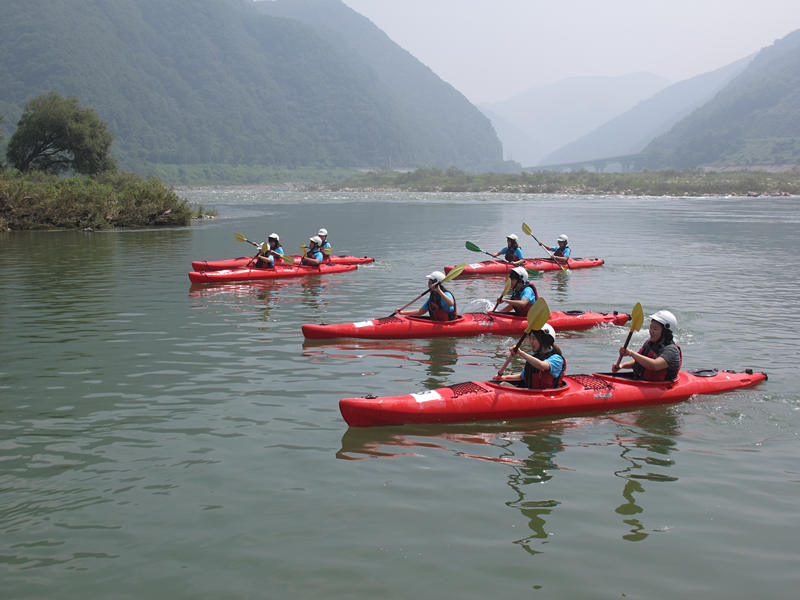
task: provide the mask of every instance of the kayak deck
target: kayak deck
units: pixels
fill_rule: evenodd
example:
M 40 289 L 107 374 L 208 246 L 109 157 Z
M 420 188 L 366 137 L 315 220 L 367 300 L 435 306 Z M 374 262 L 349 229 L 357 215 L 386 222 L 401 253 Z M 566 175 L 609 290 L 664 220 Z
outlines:
M 253 256 L 247 256 L 224 260 L 210 261 L 192 261 L 192 271 L 199 272 L 242 268 L 250 265 L 253 260 Z M 323 264 L 366 264 L 374 262 L 374 258 L 365 256 L 361 257 L 357 256 L 330 256 L 325 259 Z M 293 255 L 292 258 L 295 265 L 299 265 L 302 258 L 300 255 Z
M 488 313 L 463 313 L 457 319 L 450 321 L 434 321 L 428 318 L 399 315 L 392 315 L 382 318 L 358 322 L 338 324 L 303 324 L 302 329 L 303 335 L 309 339 L 328 339 L 346 337 L 369 339 L 397 339 L 474 336 L 483 334 L 506 335 L 520 335 L 527 326 L 527 318 L 509 313 L 490 312 Z M 601 313 L 577 311 L 561 312 L 555 311 L 550 314 L 548 321 L 555 330 L 584 330 L 602 324 L 624 325 L 630 318 L 629 314 L 616 312 L 610 313 Z
M 449 423 L 541 417 L 575 414 L 680 402 L 694 395 L 720 393 L 754 385 L 766 379 L 766 374 L 754 372 L 749 369 L 743 372 L 709 370 L 689 372 L 680 371 L 676 380 L 667 382 L 646 382 L 604 373 L 565 375 L 562 388 L 535 390 L 500 385 L 491 381 L 471 381 L 417 393 L 384 397 L 369 396 L 341 399 L 339 405 L 341 414 L 349 425 L 357 427 L 431 423 Z
M 212 283 L 246 281 L 299 277 L 319 275 L 352 271 L 357 269 L 359 265 L 340 265 L 324 263 L 318 266 L 299 266 L 277 265 L 272 268 L 250 268 L 228 269 L 213 271 L 193 271 L 188 274 L 191 283 Z
M 514 265 L 503 260 L 487 260 L 466 265 L 461 275 L 507 274 L 514 266 Z M 543 271 L 557 271 L 561 270 L 561 264 L 551 259 L 532 258 L 525 260 L 524 267 L 528 269 Z M 598 258 L 569 258 L 564 268 L 575 269 L 598 267 L 604 265 L 604 259 Z M 452 265 L 448 265 L 444 267 L 444 272 L 447 273 L 455 267 Z

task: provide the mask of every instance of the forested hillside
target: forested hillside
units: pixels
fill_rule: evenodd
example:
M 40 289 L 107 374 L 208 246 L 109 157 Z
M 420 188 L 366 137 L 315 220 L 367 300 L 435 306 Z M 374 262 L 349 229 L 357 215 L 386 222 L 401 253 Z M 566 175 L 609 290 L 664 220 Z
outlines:
M 50 91 L 77 96 L 82 105 L 93 107 L 115 135 L 112 152 L 123 168 L 145 173 L 160 164 L 200 164 L 308 166 L 458 166 L 469 169 L 489 169 L 502 162 L 501 146 L 489 122 L 466 99 L 338 0 L 291 0 L 294 8 L 329 12 L 328 22 L 339 22 L 339 39 L 310 20 L 272 14 L 250 0 L 84 0 L 80 1 L 28 0 L 5 5 L 0 25 L 0 110 L 6 142 L 28 100 Z M 366 57 L 394 56 L 397 80 L 392 84 Z M 402 76 L 411 83 L 402 96 L 397 92 Z M 358 39 L 359 47 L 341 42 L 345 39 Z
M 713 99 L 681 121 L 667 133 L 653 141 L 643 150 L 641 166 L 653 169 L 684 169 L 702 166 L 721 167 L 759 167 L 800 165 L 800 29 L 759 52 L 745 70 L 718 93 Z

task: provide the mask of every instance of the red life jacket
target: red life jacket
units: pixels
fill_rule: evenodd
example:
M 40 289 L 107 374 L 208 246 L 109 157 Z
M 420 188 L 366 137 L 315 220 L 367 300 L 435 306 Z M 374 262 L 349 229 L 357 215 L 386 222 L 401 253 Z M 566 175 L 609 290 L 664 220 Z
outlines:
M 530 287 L 533 291 L 533 302 L 529 302 L 529 303 L 526 307 L 521 309 L 514 306 L 514 313 L 519 316 L 527 316 L 528 313 L 532 305 L 538 298 L 538 291 L 532 283 L 528 282 L 523 288 L 522 290 L 512 292 L 511 300 L 519 300 L 525 287 Z
M 647 369 L 638 363 L 634 363 L 633 370 L 635 376 L 639 379 L 646 381 L 670 381 L 675 379 L 682 363 L 682 352 L 679 346 L 673 343 L 678 349 L 681 360 L 677 369 L 670 368 L 669 365 L 666 369 L 656 370 Z M 639 351 L 640 354 L 652 359 L 658 358 L 658 351 L 661 345 L 653 344 L 648 339 Z
M 560 387 L 567 367 L 566 359 L 561 355 L 564 362 L 562 370 L 557 378 L 553 377 L 550 369 L 541 371 L 535 368 L 529 363 L 526 362 L 523 372 L 523 387 L 531 389 L 543 389 Z M 550 351 L 542 355 L 534 354 L 537 359 L 544 361 L 551 356 L 558 353 L 552 347 Z
M 442 321 L 455 320 L 457 317 L 457 306 L 455 301 L 455 297 L 453 297 L 454 304 L 452 313 L 448 311 L 443 299 L 437 294 L 429 293 L 428 309 L 432 320 L 437 321 Z
M 505 260 L 508 262 L 519 260 L 515 255 L 515 251 L 519 248 L 519 246 L 515 246 L 512 248 L 511 246 L 507 246 L 507 250 L 505 254 Z

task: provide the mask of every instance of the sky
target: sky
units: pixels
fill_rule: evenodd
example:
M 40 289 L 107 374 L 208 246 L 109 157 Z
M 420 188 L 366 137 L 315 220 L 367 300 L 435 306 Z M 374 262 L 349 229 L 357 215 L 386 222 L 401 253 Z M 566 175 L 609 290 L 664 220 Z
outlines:
M 665 77 L 672 83 L 719 68 L 754 53 L 800 27 L 800 0 L 342 0 L 346 5 L 368 18 L 398 44 L 475 103 L 501 102 L 528 90 L 572 76 L 617 76 L 644 71 Z

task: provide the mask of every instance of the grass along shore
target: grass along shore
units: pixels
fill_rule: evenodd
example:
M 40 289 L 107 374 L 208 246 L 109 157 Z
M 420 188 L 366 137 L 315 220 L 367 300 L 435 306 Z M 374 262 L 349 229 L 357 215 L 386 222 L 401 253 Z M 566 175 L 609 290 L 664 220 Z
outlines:
M 51 229 L 105 229 L 114 228 L 188 225 L 195 215 L 187 202 L 156 178 L 145 179 L 130 173 L 108 173 L 93 178 L 81 176 L 67 178 L 35 172 L 24 175 L 16 171 L 0 172 L 0 231 Z
M 524 172 L 513 174 L 469 174 L 454 168 L 445 170 L 431 168 L 405 172 L 372 172 L 335 183 L 307 186 L 308 190 L 355 191 L 390 190 L 424 192 L 491 192 L 514 193 L 659 196 L 775 196 L 800 195 L 800 167 L 778 172 L 756 171 L 661 171 L 626 173 L 564 172 Z

